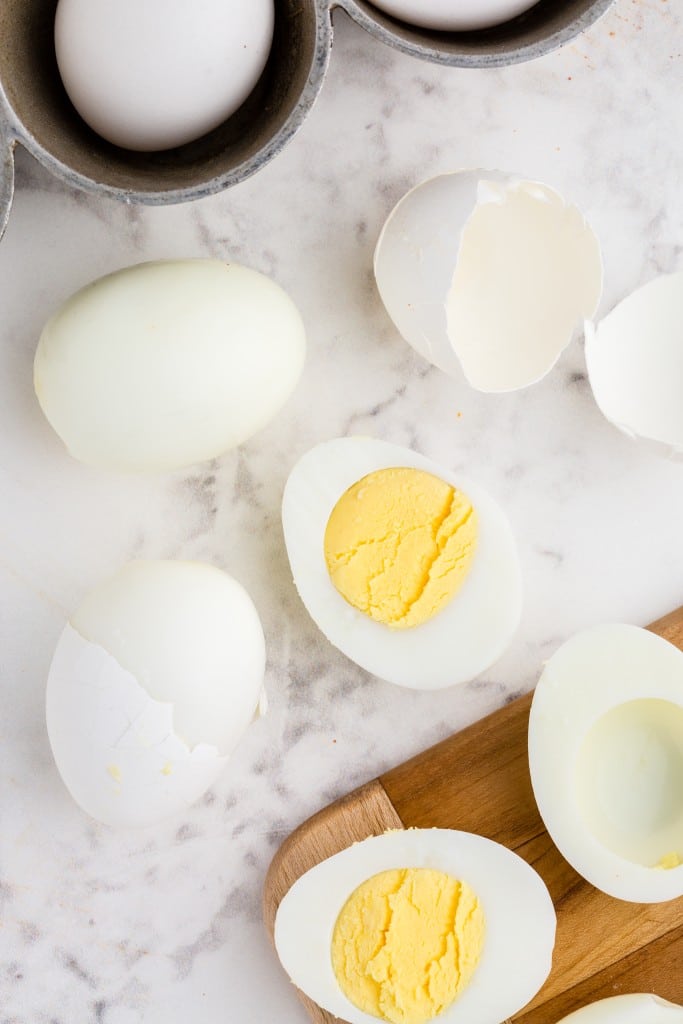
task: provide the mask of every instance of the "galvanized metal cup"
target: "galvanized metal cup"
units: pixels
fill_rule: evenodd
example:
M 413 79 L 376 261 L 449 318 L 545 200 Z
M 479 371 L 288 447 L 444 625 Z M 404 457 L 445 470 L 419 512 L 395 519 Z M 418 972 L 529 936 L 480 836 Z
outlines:
M 195 142 L 164 152 L 139 153 L 115 147 L 95 134 L 74 111 L 61 82 L 54 53 L 53 28 L 57 0 L 2 0 L 0 7 L 0 236 L 6 226 L 14 188 L 13 150 L 20 143 L 42 164 L 67 183 L 129 202 L 159 204 L 191 200 L 225 189 L 254 173 L 283 148 L 303 122 L 322 85 L 331 52 L 333 36 L 332 16 L 336 7 L 342 9 L 376 38 L 402 51 L 435 62 L 460 67 L 491 67 L 529 60 L 565 43 L 594 22 L 614 0 L 540 0 L 533 8 L 505 24 L 479 32 L 443 33 L 419 29 L 386 16 L 365 0 L 277 0 L 273 49 L 262 77 L 246 103 L 219 127 Z

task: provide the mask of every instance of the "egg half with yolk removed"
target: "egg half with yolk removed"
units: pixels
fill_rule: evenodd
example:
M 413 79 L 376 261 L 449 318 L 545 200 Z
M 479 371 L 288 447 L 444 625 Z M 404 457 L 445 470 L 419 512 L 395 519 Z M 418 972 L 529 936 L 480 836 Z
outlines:
M 557 1024 L 683 1024 L 683 1007 L 669 1002 L 649 993 L 635 993 L 616 996 L 597 1001 L 579 1009 L 563 1019 Z
M 610 624 L 583 630 L 566 642 L 547 662 L 534 694 L 529 725 L 529 752 L 531 779 L 538 806 L 547 829 L 563 856 L 585 879 L 609 895 L 631 902 L 655 903 L 683 896 L 683 653 L 666 640 L 646 630 L 623 624 Z
M 376 1024 L 377 1019 L 399 1024 L 424 1024 L 438 1017 L 439 1024 L 491 1024 L 509 1017 L 534 997 L 550 971 L 556 921 L 552 900 L 540 876 L 523 860 L 503 846 L 480 836 L 446 829 L 413 829 L 389 832 L 359 842 L 310 869 L 287 892 L 277 912 L 274 937 L 279 958 L 294 984 L 318 1005 L 349 1024 Z
M 362 667 L 389 682 L 416 689 L 438 689 L 472 679 L 490 666 L 504 651 L 517 628 L 521 610 L 521 573 L 511 528 L 501 509 L 482 488 L 408 449 L 368 438 L 344 438 L 321 443 L 303 456 L 290 473 L 283 499 L 283 528 L 294 581 L 308 612 L 333 645 Z

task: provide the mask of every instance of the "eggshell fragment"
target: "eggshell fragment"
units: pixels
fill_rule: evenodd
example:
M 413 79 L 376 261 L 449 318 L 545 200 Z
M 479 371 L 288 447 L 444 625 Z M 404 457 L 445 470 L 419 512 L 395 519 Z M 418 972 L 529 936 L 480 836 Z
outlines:
M 573 1012 L 557 1024 L 683 1024 L 683 1006 L 669 1002 L 649 993 L 638 993 L 617 996 L 594 1002 Z
M 586 355 L 589 378 L 595 399 L 606 418 L 629 436 L 648 442 L 661 452 L 678 456 L 683 454 L 683 290 L 683 271 L 657 278 L 629 295 L 596 325 L 586 325 Z
M 496 171 L 473 170 L 442 175 L 417 186 L 398 203 L 385 224 L 375 251 L 375 273 L 380 294 L 389 314 L 404 338 L 424 357 L 454 377 L 464 373 L 469 383 L 482 392 L 503 392 L 522 388 L 540 379 L 551 369 L 570 340 L 577 324 L 594 313 L 602 290 L 602 265 L 598 241 L 579 210 L 548 186 Z
M 48 679 L 46 701 L 48 734 L 57 766 L 72 797 L 90 816 L 109 825 L 131 827 L 150 825 L 187 808 L 215 781 L 251 721 L 266 710 L 262 691 L 266 648 L 258 615 L 245 590 L 228 575 L 206 564 L 177 562 L 132 562 L 90 594 L 66 626 L 56 648 Z
M 101 468 L 129 472 L 169 470 L 210 459 L 245 441 L 270 421 L 292 393 L 304 365 L 305 333 L 299 312 L 284 291 L 270 279 L 249 268 L 208 258 L 145 263 L 127 268 L 93 282 L 66 301 L 45 325 L 37 349 L 34 367 L 35 390 L 43 412 L 74 458 Z

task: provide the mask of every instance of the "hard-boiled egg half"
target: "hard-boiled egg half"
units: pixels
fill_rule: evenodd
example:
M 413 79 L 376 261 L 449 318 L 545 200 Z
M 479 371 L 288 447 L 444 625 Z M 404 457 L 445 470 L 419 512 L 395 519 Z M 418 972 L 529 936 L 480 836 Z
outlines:
M 323 1009 L 349 1024 L 377 1024 L 377 1019 L 398 1024 L 424 1024 L 438 1017 L 439 1024 L 489 1024 L 503 1020 L 524 1006 L 541 987 L 550 970 L 556 922 L 553 905 L 542 879 L 528 864 L 505 847 L 477 835 L 442 829 L 416 829 L 390 832 L 364 840 L 323 861 L 298 879 L 282 900 L 276 915 L 274 937 L 279 958 L 294 984 Z
M 302 457 L 290 474 L 283 497 L 283 522 L 286 545 L 296 587 L 310 615 L 333 645 L 362 667 L 385 680 L 414 689 L 437 689 L 472 679 L 491 665 L 504 651 L 517 628 L 521 610 L 521 575 L 515 544 L 508 521 L 494 500 L 478 485 L 408 449 L 368 438 L 344 438 L 321 443 Z
M 683 271 L 657 278 L 628 296 L 596 325 L 588 324 L 586 331 L 586 356 L 589 379 L 596 401 L 606 418 L 628 435 L 645 442 L 667 454 L 683 455 L 683 345 L 681 341 L 681 324 L 683 320 Z
M 258 613 L 244 588 L 225 572 L 205 564 L 168 561 L 133 561 L 88 595 L 62 632 L 50 669 L 46 703 L 48 735 L 57 766 L 72 797 L 92 817 L 109 825 L 145 826 L 187 809 L 216 779 L 251 721 L 266 709 L 264 696 L 265 642 Z
M 543 377 L 554 365 L 578 325 L 595 312 L 602 291 L 602 265 L 599 244 L 581 212 L 549 186 L 497 171 L 471 170 L 441 175 L 416 187 L 400 200 L 386 221 L 375 251 L 375 277 L 386 310 L 405 340 L 426 359 L 458 379 L 463 373 L 471 385 L 482 392 L 505 392 L 528 386 Z
M 97 280 L 72 296 L 53 314 L 42 331 L 34 362 L 35 391 L 45 416 L 74 457 L 96 467 L 124 472 L 165 471 L 213 458 L 249 439 L 274 417 L 294 389 L 303 368 L 306 338 L 300 315 L 290 298 L 275 282 L 250 268 L 211 259 L 157 261 L 129 267 Z
M 600 1000 L 581 1008 L 561 1020 L 558 1024 L 683 1024 L 683 1006 L 671 1003 L 649 993 L 635 993 L 622 995 Z
M 564 644 L 547 662 L 534 694 L 529 725 L 529 753 L 532 784 L 542 819 L 560 852 L 578 873 L 606 894 L 631 902 L 654 903 L 683 896 L 683 653 L 667 641 L 639 627 L 617 624 L 585 629 Z

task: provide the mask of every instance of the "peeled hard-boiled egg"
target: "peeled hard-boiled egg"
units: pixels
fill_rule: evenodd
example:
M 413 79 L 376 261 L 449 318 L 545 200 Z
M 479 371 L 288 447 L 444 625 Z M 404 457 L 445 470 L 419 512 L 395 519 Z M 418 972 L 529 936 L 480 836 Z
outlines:
M 578 325 L 596 311 L 602 288 L 602 263 L 598 241 L 580 211 L 547 185 L 495 171 L 473 170 L 441 175 L 414 188 L 397 204 L 384 226 L 375 251 L 375 276 L 384 305 L 400 333 L 417 352 L 450 375 L 464 375 L 473 387 L 484 392 L 507 392 L 536 382 L 552 368 Z
M 373 0 L 373 6 L 397 18 L 418 26 L 443 31 L 462 31 L 486 28 L 509 20 L 535 5 L 538 0 L 420 0 Z
M 93 818 L 110 825 L 145 826 L 185 810 L 215 781 L 251 721 L 264 711 L 265 642 L 258 613 L 244 588 L 228 574 L 206 564 L 168 561 L 133 561 L 89 594 L 66 626 L 55 651 L 48 678 L 46 706 L 49 739 L 59 772 L 74 800 Z
M 59 0 L 55 23 L 55 45 L 58 67 L 66 90 L 77 112 L 96 133 L 118 146 L 140 151 L 154 151 L 178 146 L 202 136 L 227 119 L 248 97 L 263 72 L 273 42 L 274 0 L 146 0 L 116 0 Z
M 558 1024 L 683 1024 L 683 1007 L 664 1000 L 649 993 L 636 993 L 617 996 L 594 1002 L 574 1012 L 561 1020 Z
M 322 443 L 303 456 L 290 473 L 283 499 L 284 536 L 295 585 L 311 617 L 333 645 L 362 667 L 389 682 L 416 689 L 437 689 L 472 679 L 491 665 L 505 650 L 517 627 L 521 611 L 521 574 L 512 531 L 501 509 L 481 487 L 405 448 L 366 438 L 344 438 Z
M 378 1019 L 401 1024 L 423 1024 L 436 1018 L 440 1024 L 492 1024 L 513 1015 L 537 993 L 550 971 L 556 921 L 552 900 L 540 876 L 523 860 L 503 846 L 474 834 L 441 829 L 415 829 L 389 832 L 357 843 L 312 868 L 296 881 L 281 902 L 276 916 L 274 936 L 277 953 L 292 982 L 320 1007 L 349 1024 L 377 1024 Z
M 561 853 L 580 875 L 606 894 L 631 902 L 654 903 L 683 896 L 683 653 L 667 641 L 643 629 L 627 625 L 606 625 L 584 630 L 565 643 L 546 664 L 534 694 L 529 725 L 529 756 L 533 789 L 544 824 Z
M 596 325 L 586 324 L 586 356 L 589 379 L 596 401 L 606 418 L 628 435 L 648 442 L 666 453 L 683 456 L 683 344 L 681 340 L 681 324 L 683 320 L 683 271 L 657 278 L 628 296 Z
M 305 332 L 299 313 L 287 294 L 269 278 L 249 268 L 209 258 L 143 263 L 103 277 L 77 292 L 54 313 L 43 329 L 35 356 L 34 379 L 36 394 L 47 419 L 75 458 L 101 468 L 129 472 L 169 470 L 212 458 L 241 443 L 268 424 L 289 397 L 301 375 L 305 352 Z

